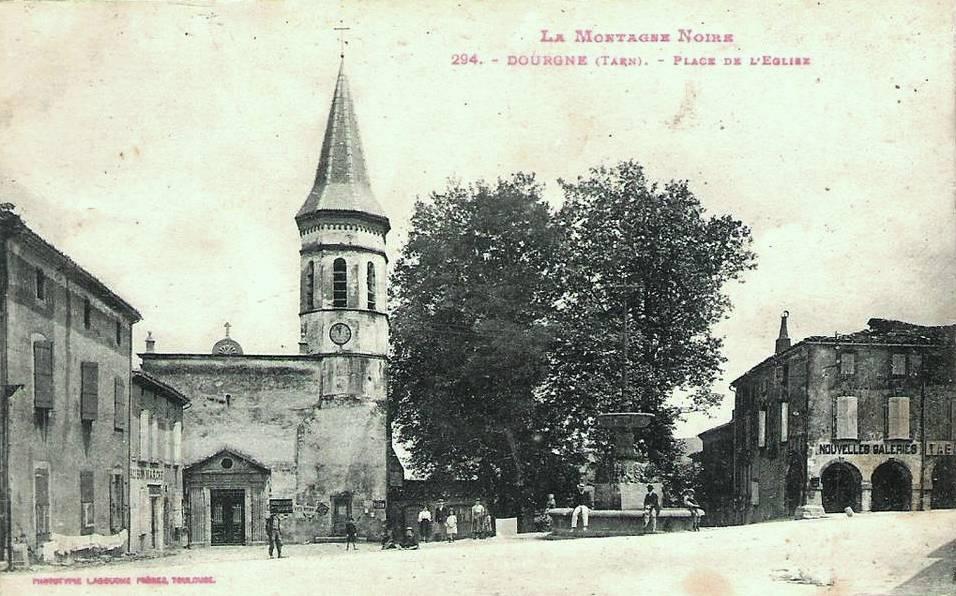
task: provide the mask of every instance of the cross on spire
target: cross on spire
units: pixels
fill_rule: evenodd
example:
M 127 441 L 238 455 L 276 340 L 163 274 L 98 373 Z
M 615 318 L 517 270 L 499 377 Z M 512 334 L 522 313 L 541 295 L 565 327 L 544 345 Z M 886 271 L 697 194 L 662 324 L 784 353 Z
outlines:
M 229 339 L 229 336 L 231 325 L 228 321 L 224 324 L 225 332 L 225 337 Z
M 339 32 L 340 52 L 340 58 L 344 59 L 344 51 L 346 43 L 347 43 L 344 38 L 344 32 L 350 30 L 350 27 L 335 27 L 334 30 Z

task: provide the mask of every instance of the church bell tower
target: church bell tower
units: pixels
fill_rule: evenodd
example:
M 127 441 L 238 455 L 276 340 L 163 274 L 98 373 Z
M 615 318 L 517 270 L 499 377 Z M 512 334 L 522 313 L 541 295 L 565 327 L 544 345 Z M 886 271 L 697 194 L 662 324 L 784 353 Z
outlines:
M 380 401 L 385 395 L 384 364 L 388 343 L 388 323 L 386 313 L 386 236 L 390 229 L 389 221 L 371 189 L 352 100 L 342 61 L 338 74 L 313 187 L 295 218 L 301 238 L 300 324 L 302 349 L 305 353 L 323 356 L 323 396 L 345 395 Z

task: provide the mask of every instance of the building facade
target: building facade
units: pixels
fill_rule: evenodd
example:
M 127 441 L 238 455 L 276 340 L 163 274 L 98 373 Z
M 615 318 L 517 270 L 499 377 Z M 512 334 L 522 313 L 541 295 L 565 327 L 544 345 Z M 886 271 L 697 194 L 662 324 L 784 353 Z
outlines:
M 848 334 L 810 337 L 791 347 L 784 316 L 775 353 L 732 383 L 736 393 L 732 427 L 732 449 L 726 441 L 711 444 L 709 461 L 730 462 L 733 472 L 733 522 L 744 523 L 794 515 L 799 510 L 838 512 L 850 507 L 855 511 L 915 510 L 956 507 L 956 458 L 953 451 L 956 432 L 956 326 L 926 326 L 872 318 L 867 329 Z
M 140 313 L 84 269 L 33 232 L 15 215 L 7 211 L 0 212 L 0 304 L 3 324 L 0 330 L 0 385 L 5 391 L 2 407 L 2 494 L 11 498 L 3 503 L 0 531 L 6 545 L 31 552 L 34 558 L 48 559 L 84 548 L 126 548 L 128 532 L 129 393 L 131 365 L 131 328 L 140 318 Z
M 183 512 L 184 493 L 182 440 L 183 436 L 184 409 L 189 407 L 189 400 L 176 389 L 147 373 L 138 370 L 132 372 L 132 382 L 130 434 L 130 551 L 139 553 L 161 551 L 184 544 L 186 535 Z
M 344 71 L 339 70 L 313 188 L 295 218 L 300 237 L 300 346 L 299 355 L 248 355 L 228 333 L 206 353 L 162 354 L 154 351 L 142 354 L 144 370 L 180 390 L 191 399 L 183 441 L 186 461 L 190 540 L 195 544 L 249 543 L 264 540 L 264 523 L 269 509 L 286 514 L 283 527 L 287 540 L 298 541 L 343 534 L 348 517 L 353 517 L 362 535 L 378 538 L 385 522 L 388 476 L 389 439 L 385 406 L 388 333 L 385 242 L 390 223 L 371 191 L 356 118 Z M 215 466 L 226 462 L 244 469 L 240 475 Z M 259 504 L 261 494 L 268 496 L 268 503 Z

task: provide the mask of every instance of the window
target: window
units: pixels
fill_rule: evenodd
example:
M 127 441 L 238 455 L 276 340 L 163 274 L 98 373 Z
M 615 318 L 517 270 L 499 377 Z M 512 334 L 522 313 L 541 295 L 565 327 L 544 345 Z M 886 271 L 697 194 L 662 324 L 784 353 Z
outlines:
M 887 419 L 887 439 L 910 439 L 910 431 L 909 398 L 897 396 L 888 398 Z
M 305 292 L 305 310 L 311 310 L 314 305 L 314 261 L 308 261 L 306 269 Z
M 788 402 L 780 402 L 780 442 L 783 443 L 787 442 L 788 438 L 788 426 L 789 406 Z
M 347 307 L 347 276 L 346 263 L 343 258 L 336 258 L 333 263 L 333 308 L 343 308 Z
M 92 421 L 97 418 L 98 410 L 98 364 L 91 362 L 83 362 L 81 365 L 81 421 Z
M 766 447 L 766 434 L 767 412 L 764 408 L 758 411 L 757 426 L 757 439 L 758 447 Z
M 46 278 L 45 274 L 41 268 L 37 267 L 36 269 L 35 290 L 36 299 L 43 301 L 46 299 Z
M 114 430 L 121 431 L 125 430 L 126 426 L 127 412 L 127 404 L 125 384 L 121 378 L 116 378 L 114 382 Z
M 140 421 L 139 436 L 140 440 L 139 451 L 139 461 L 149 461 L 150 451 L 150 439 L 151 417 L 150 411 L 146 409 L 142 409 L 140 413 Z
M 842 375 L 851 375 L 855 374 L 855 353 L 849 352 L 842 353 L 839 359 L 840 365 L 840 371 Z
M 115 321 L 115 342 L 117 346 L 122 345 L 122 325 L 120 321 Z
M 95 526 L 94 509 L 94 491 L 93 472 L 89 471 L 82 471 L 80 474 L 80 488 L 81 522 L 80 524 L 81 534 L 92 534 Z
M 756 481 L 751 481 L 751 505 L 755 506 L 759 505 L 759 483 Z
M 158 458 L 164 463 L 171 463 L 172 455 L 171 433 L 165 421 L 161 421 L 159 424 L 160 457 Z
M 33 343 L 34 371 L 34 408 L 52 409 L 54 404 L 53 381 L 53 345 L 51 341 L 38 340 Z
M 121 472 L 114 469 L 110 477 L 110 528 L 111 534 L 115 534 L 125 529 L 126 525 L 125 516 L 126 494 L 123 476 Z
M 50 505 L 49 482 L 49 470 L 45 468 L 35 468 L 35 475 L 34 493 L 35 509 L 35 522 L 37 543 L 49 541 L 50 536 Z
M 836 439 L 858 439 L 857 398 L 854 396 L 841 396 L 836 399 Z
M 917 376 L 921 373 L 922 359 L 920 354 L 909 354 L 909 368 L 908 373 L 912 376 Z
M 894 376 L 904 376 L 906 373 L 906 354 L 892 354 L 891 367 L 891 374 Z
M 376 281 L 375 268 L 373 263 L 369 262 L 367 265 L 367 306 L 368 310 L 376 310 Z
M 91 317 L 92 313 L 91 306 L 89 300 L 85 300 L 84 303 L 83 319 L 84 323 L 84 329 L 91 329 Z

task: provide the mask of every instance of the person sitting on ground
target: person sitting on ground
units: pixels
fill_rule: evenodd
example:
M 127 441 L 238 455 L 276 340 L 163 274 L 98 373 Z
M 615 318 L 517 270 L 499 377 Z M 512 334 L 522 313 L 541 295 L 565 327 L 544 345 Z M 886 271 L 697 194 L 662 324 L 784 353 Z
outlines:
M 574 506 L 571 517 L 571 530 L 575 531 L 577 527 L 579 516 L 582 522 L 582 531 L 586 532 L 588 530 L 589 516 L 590 509 L 593 508 L 593 490 L 583 480 L 578 483 L 576 493 L 574 497 Z
M 407 527 L 401 541 L 400 545 L 402 549 L 418 549 L 419 545 L 418 541 L 412 528 L 411 527 Z
M 389 549 L 393 549 L 398 548 L 394 541 L 394 540 L 391 528 L 386 527 L 383 532 L 381 543 L 381 549 L 384 550 Z
M 454 510 L 455 509 L 450 509 L 445 520 L 445 530 L 448 542 L 450 543 L 454 542 L 457 536 L 458 526 L 458 519 Z
M 647 485 L 647 493 L 644 499 L 644 520 L 643 525 L 646 530 L 649 521 L 651 524 L 651 533 L 657 533 L 657 518 L 660 511 L 660 499 L 658 494 L 656 493 L 653 485 Z
M 692 531 L 700 531 L 700 520 L 702 509 L 695 499 L 695 492 L 693 489 L 689 489 L 685 492 L 683 501 L 685 506 L 690 510 L 692 517 Z

